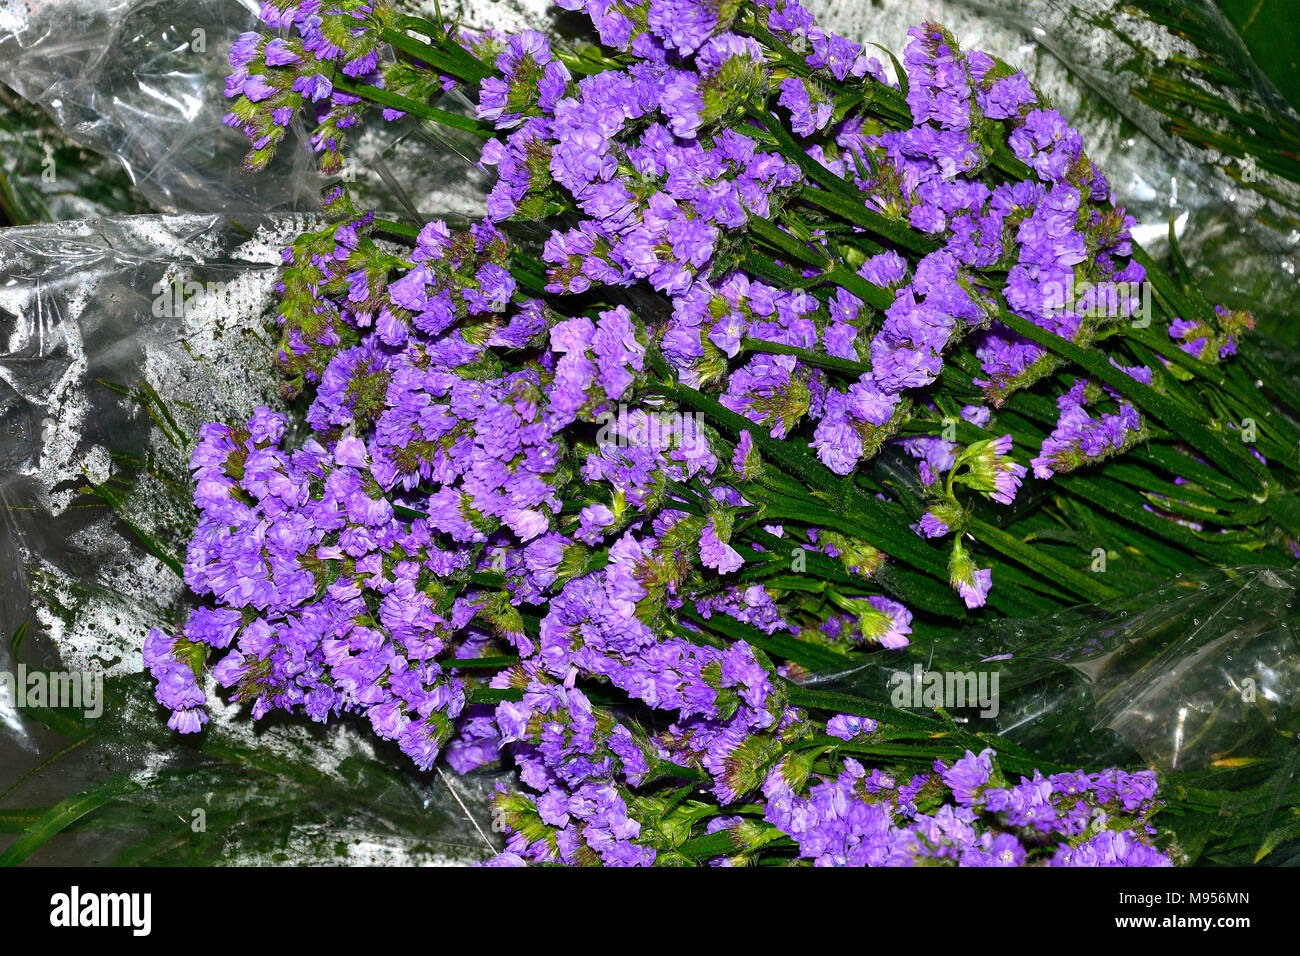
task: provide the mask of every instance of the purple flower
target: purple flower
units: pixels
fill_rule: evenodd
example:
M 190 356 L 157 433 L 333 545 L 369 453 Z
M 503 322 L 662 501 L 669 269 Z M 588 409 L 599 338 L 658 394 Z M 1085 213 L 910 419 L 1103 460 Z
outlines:
M 827 720 L 826 730 L 827 734 L 848 741 L 857 736 L 874 732 L 879 724 L 873 719 L 855 715 L 839 714 Z
M 300 62 L 301 57 L 290 49 L 286 40 L 282 38 L 274 38 L 266 42 L 264 50 L 264 58 L 267 66 L 286 66 Z M 232 49 L 232 58 L 235 53 Z
M 954 541 L 949 564 L 950 583 L 969 608 L 976 608 L 984 605 L 992 583 L 991 569 L 977 569 L 958 536 Z
M 717 525 L 719 520 L 715 517 L 708 520 L 700 539 L 700 551 L 701 559 L 706 566 L 714 568 L 724 575 L 740 568 L 743 563 L 743 557 L 719 536 Z
M 651 31 L 671 49 L 675 49 L 684 55 L 689 55 L 702 45 L 719 27 L 716 8 L 713 0 L 650 0 L 647 23 Z
M 945 785 L 949 787 L 957 801 L 968 806 L 975 805 L 981 788 L 990 780 L 992 773 L 992 751 L 986 748 L 977 756 L 968 750 L 965 755 L 950 766 L 937 761 L 935 767 Z
M 149 631 L 144 644 L 143 655 L 144 662 L 155 682 L 155 697 L 161 705 L 172 711 L 167 725 L 180 733 L 197 733 L 208 720 L 203 689 L 199 684 L 195 666 L 201 658 L 195 656 L 196 645 L 187 640 L 167 637 L 161 630 L 154 628 Z
M 831 118 L 834 103 L 800 77 L 788 77 L 781 82 L 778 103 L 790 111 L 793 131 L 798 135 L 808 137 L 825 128 Z

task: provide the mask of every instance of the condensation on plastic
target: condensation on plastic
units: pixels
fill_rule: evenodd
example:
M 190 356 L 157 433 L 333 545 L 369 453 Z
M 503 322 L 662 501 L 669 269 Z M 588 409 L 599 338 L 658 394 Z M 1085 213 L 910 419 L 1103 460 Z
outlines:
M 177 621 L 187 601 L 182 580 L 141 544 L 143 534 L 162 552 L 181 556 L 195 521 L 186 458 L 202 421 L 245 419 L 258 404 L 278 405 L 278 382 L 267 330 L 281 248 L 311 222 L 302 216 L 238 220 L 214 216 L 141 216 L 0 230 L 0 499 L 0 670 L 99 671 L 112 677 L 137 673 L 142 636 L 148 627 Z M 486 803 L 491 777 L 450 780 L 401 772 L 396 752 L 377 755 L 370 735 L 343 722 L 325 732 L 291 720 L 258 729 L 209 687 L 215 717 L 209 730 L 226 748 L 279 757 L 330 775 L 318 795 L 338 812 L 325 814 L 338 827 L 288 828 L 283 841 L 285 860 L 296 862 L 446 861 L 482 858 L 492 848 Z M 95 742 L 28 776 L 67 743 L 0 695 L 0 794 L 21 780 L 6 805 L 39 806 L 59 801 L 111 773 L 131 773 L 141 784 L 204 756 L 165 729 L 158 709 L 147 694 L 104 712 Z M 79 834 L 46 847 L 41 862 L 111 859 L 126 837 L 115 831 Z M 296 784 L 273 776 L 257 778 L 264 805 L 285 798 Z M 376 793 L 374 808 L 350 806 L 348 792 L 366 780 Z M 107 485 L 123 504 L 118 510 L 80 491 L 89 484 Z M 166 792 L 187 816 L 196 794 L 172 783 Z M 8 637 L 29 625 L 15 656 Z M 236 795 L 230 813 L 252 812 Z
M 240 133 L 221 124 L 227 108 L 221 77 L 228 71 L 227 55 L 234 38 L 257 25 L 256 2 L 247 0 L 0 0 L 0 80 L 46 111 L 64 134 L 79 144 L 120 160 L 137 189 L 160 211 L 242 213 L 311 211 L 317 203 L 316 175 L 299 126 L 292 129 L 278 158 L 266 172 L 252 177 L 239 168 L 248 143 Z
M 1300 566 L 1291 569 L 1253 568 L 1214 570 L 1177 576 L 1158 588 L 1114 601 L 1074 608 L 1040 620 L 1002 620 L 965 635 L 916 642 L 900 655 L 883 655 L 880 662 L 817 679 L 818 686 L 863 694 L 883 702 L 923 703 L 912 691 L 918 665 L 924 675 L 975 674 L 977 685 L 997 689 L 995 712 L 983 717 L 973 707 L 955 711 L 977 729 L 992 731 L 1061 764 L 1130 764 L 1135 757 L 1161 771 L 1202 770 L 1238 759 L 1260 759 L 1294 750 L 1300 698 Z

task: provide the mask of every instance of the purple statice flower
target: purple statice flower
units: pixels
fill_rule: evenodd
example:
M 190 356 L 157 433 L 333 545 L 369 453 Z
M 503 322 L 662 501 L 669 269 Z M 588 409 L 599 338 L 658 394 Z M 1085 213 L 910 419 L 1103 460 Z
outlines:
M 505 701 L 497 705 L 495 721 L 503 744 L 510 744 L 514 761 L 531 771 L 575 789 L 588 781 L 608 779 L 616 775 L 638 782 L 648 771 L 646 745 L 638 744 L 626 727 L 615 726 L 611 716 L 597 709 L 580 690 L 533 678 L 520 702 Z
M 853 361 L 858 361 L 859 357 L 856 346 L 858 335 L 858 329 L 852 324 L 845 322 L 836 322 L 824 329 L 822 335 L 822 343 L 828 355 Z
M 1031 852 L 1051 855 L 1051 865 L 1168 865 L 1167 857 L 1151 847 L 1136 830 L 1109 829 L 1081 844 L 1075 818 L 1087 820 L 1098 807 L 1089 794 L 1058 797 L 1045 779 L 1036 775 L 1011 788 L 991 787 L 994 754 L 987 750 L 977 756 L 970 753 L 951 767 L 936 763 L 937 776 L 921 774 L 904 783 L 877 769 L 869 773 L 856 759 L 846 759 L 838 776 L 815 779 L 804 791 L 804 773 L 795 772 L 788 758 L 777 762 L 768 773 L 762 788 L 766 820 L 796 841 L 803 856 L 822 866 L 939 865 L 982 866 L 1019 866 L 1031 862 Z M 939 805 L 926 813 L 917 812 L 916 799 L 924 791 L 941 793 Z M 1134 820 L 1117 816 L 1115 826 L 1133 825 Z
M 727 390 L 718 400 L 726 407 L 745 416 L 756 423 L 768 426 L 772 438 L 785 438 L 788 432 L 807 413 L 810 399 L 803 370 L 793 356 L 781 355 L 759 355 L 732 373 Z
M 952 516 L 947 514 L 946 510 L 931 508 L 924 513 L 917 524 L 917 532 L 927 538 L 936 538 L 945 536 L 953 529 L 946 519 Z
M 721 537 L 718 529 L 719 521 L 716 516 L 709 519 L 701 535 L 700 542 L 700 554 L 702 562 L 708 567 L 714 568 L 724 575 L 740 568 L 743 563 L 743 557 Z
M 826 731 L 828 735 L 847 741 L 861 735 L 873 733 L 878 727 L 878 722 L 870 718 L 845 714 L 839 714 L 827 720 Z
M 927 24 L 912 31 L 904 57 L 910 128 L 886 132 L 855 108 L 836 122 L 832 90 L 846 83 L 868 97 L 885 74 L 857 43 L 826 32 L 793 0 L 759 0 L 757 17 L 813 71 L 792 77 L 754 37 L 730 32 L 735 4 L 681 0 L 560 0 L 565 9 L 583 10 L 616 60 L 557 58 L 543 34 L 449 34 L 492 73 L 476 88 L 478 117 L 496 129 L 478 159 L 496 173 L 484 220 L 463 231 L 427 222 L 404 257 L 374 237 L 374 217 L 356 217 L 347 188 L 330 186 L 324 206 L 341 221 L 304 237 L 283 255 L 280 359 L 307 399 L 310 434 L 287 441 L 287 419 L 262 408 L 242 426 L 204 426 L 193 461 L 200 521 L 186 559 L 186 581 L 214 606 L 195 611 L 176 640 L 151 636 L 146 658 L 177 724 L 202 723 L 199 652 L 219 651 L 212 675 L 257 717 L 297 709 L 317 721 L 353 713 L 424 769 L 442 756 L 459 772 L 509 759 L 526 789 L 498 798 L 508 846 L 495 863 L 642 865 L 678 857 L 682 836 L 636 788 L 692 769 L 718 802 L 747 804 L 710 820 L 687 801 L 693 832 L 728 833 L 741 864 L 780 832 L 817 865 L 995 865 L 1142 857 L 1155 778 L 1119 774 L 1038 775 L 1004 787 L 989 751 L 904 779 L 850 760 L 825 772 L 836 751 L 860 750 L 875 721 L 843 713 L 822 719 L 790 704 L 785 682 L 808 675 L 726 635 L 757 629 L 777 647 L 801 639 L 849 654 L 855 645 L 906 646 L 913 612 L 877 591 L 885 556 L 863 540 L 763 508 L 805 477 L 762 464 L 753 428 L 812 452 L 832 473 L 849 477 L 888 443 L 915 459 L 929 497 L 916 532 L 951 539 L 950 582 L 970 608 L 986 602 L 992 570 L 976 568 L 957 482 L 1011 505 L 1025 476 L 1006 435 L 964 446 L 915 426 L 935 419 L 978 394 L 962 386 L 970 369 L 986 396 L 961 410 L 962 421 L 986 430 L 1006 395 L 1057 373 L 1056 358 L 996 322 L 1000 306 L 1080 344 L 1121 313 L 1098 289 L 1142 277 L 1128 259 L 1132 226 L 1058 114 L 1042 108 L 1028 82 Z M 333 73 L 421 100 L 452 82 L 433 70 L 419 83 L 389 65 L 373 22 L 384 10 L 304 0 L 263 10 L 282 38 L 241 37 L 232 56 L 230 121 L 267 154 L 299 110 L 319 122 L 311 139 L 328 174 L 367 104 L 332 85 Z M 785 211 L 812 195 L 802 167 L 770 146 L 775 127 L 744 116 L 755 102 L 808 143 L 806 160 L 859 191 L 864 208 L 918 234 L 933 251 L 920 256 L 883 250 L 868 233 Z M 1062 421 L 1034 463 L 1056 471 L 1121 449 L 1137 437 L 1141 418 L 1113 392 L 1081 384 L 1062 405 Z M 833 558 L 863 586 L 789 595 L 783 547 L 799 562 L 809 552 Z M 752 422 L 722 457 L 713 425 L 663 394 L 674 378 Z M 1226 355 L 1245 320 L 1224 313 L 1173 336 L 1197 355 Z M 1004 128 L 1034 179 L 988 184 L 977 178 Z M 519 659 L 485 681 L 511 699 L 475 705 L 482 661 L 512 649 Z M 539 264 L 506 238 L 506 220 L 541 223 Z M 1091 844 L 1103 812 L 1112 831 L 1134 833 L 1139 847 Z M 755 573 L 778 567 L 770 585 L 739 578 L 752 553 Z M 1076 304 L 1065 293 L 1076 277 L 1093 285 Z M 746 258 L 755 239 L 781 251 Z
M 876 643 L 887 649 L 897 649 L 908 645 L 911 629 L 912 613 L 901 603 L 879 595 L 873 595 L 867 598 L 868 603 L 875 613 L 862 625 L 864 639 Z
M 1049 866 L 1082 867 L 1169 867 L 1173 865 L 1169 857 L 1140 840 L 1133 831 L 1105 830 L 1078 846 L 1062 845 L 1048 863 Z
M 899 849 L 902 834 L 895 824 L 892 806 L 884 802 L 867 803 L 856 795 L 857 784 L 867 774 L 859 762 L 848 758 L 838 778 L 825 780 L 812 787 L 805 798 L 790 786 L 778 770 L 772 771 L 764 787 L 766 800 L 765 819 L 796 841 L 801 857 L 810 858 L 819 866 L 876 866 L 889 864 Z
M 1130 774 L 1116 768 L 1094 774 L 1089 781 L 1088 787 L 1095 795 L 1098 802 L 1105 804 L 1113 802 L 1119 805 L 1125 813 L 1148 809 L 1152 805 L 1157 789 L 1156 775 L 1148 770 Z
M 967 447 L 956 460 L 967 468 L 956 475 L 955 480 L 979 491 L 1000 504 L 1009 505 L 1013 502 L 1028 469 L 1009 458 L 1013 440 L 1009 433 L 998 438 L 975 443 Z
M 1118 363 L 1113 356 L 1110 359 L 1110 364 L 1138 382 L 1151 387 L 1153 380 L 1153 372 L 1149 367 L 1141 365 L 1133 366 L 1125 366 Z
M 498 130 L 517 127 L 530 115 L 553 113 L 556 105 L 566 92 L 571 81 L 571 75 L 563 63 L 553 58 L 546 35 L 530 29 L 508 38 L 505 49 L 497 57 L 496 64 L 501 76 L 491 75 L 481 80 L 477 110 L 478 118 L 492 121 Z
M 825 128 L 831 119 L 834 104 L 818 87 L 801 78 L 795 77 L 788 77 L 781 82 L 778 103 L 790 111 L 792 128 L 798 136 L 807 137 Z
M 975 805 L 981 788 L 990 781 L 993 771 L 992 758 L 993 752 L 989 749 L 985 749 L 977 756 L 968 750 L 965 756 L 948 766 L 939 761 L 935 762 L 935 769 L 958 802 L 966 806 Z
M 1124 450 L 1143 436 L 1144 425 L 1140 415 L 1132 405 L 1122 400 L 1118 401 L 1118 411 L 1094 417 L 1087 412 L 1086 381 L 1080 380 L 1057 401 L 1061 411 L 1057 424 L 1050 435 L 1045 439 L 1039 453 L 1031 462 L 1036 477 L 1048 478 L 1057 473 L 1069 471 L 1091 462 L 1095 462 Z
M 964 850 L 959 859 L 959 865 L 965 867 L 1012 867 L 1024 865 L 1028 855 L 1026 849 L 1013 834 L 985 832 L 971 845 Z
M 575 536 L 580 540 L 593 545 L 599 544 L 603 538 L 603 530 L 615 522 L 615 517 L 613 513 L 606 505 L 598 503 L 584 507 L 579 514 L 580 526 Z
M 849 413 L 847 395 L 832 389 L 827 395 L 822 416 L 815 429 L 812 445 L 823 464 L 836 474 L 846 475 L 852 472 L 864 454 L 864 444 L 859 430 Z
M 901 440 L 898 444 L 909 455 L 918 460 L 918 472 L 923 485 L 930 487 L 936 484 L 940 477 L 948 472 L 955 466 L 958 445 L 938 436 L 919 436 Z
M 600 313 L 592 339 L 591 348 L 596 361 L 597 381 L 607 398 L 616 401 L 623 397 L 635 379 L 635 373 L 642 370 L 645 351 L 642 329 L 625 305 Z
M 718 593 L 697 598 L 695 608 L 706 621 L 716 614 L 722 614 L 771 634 L 779 631 L 792 629 L 782 616 L 780 607 L 763 585 L 755 584 L 744 587 L 732 587 Z
M 301 61 L 301 57 L 293 51 L 288 42 L 282 38 L 274 38 L 267 41 L 263 50 L 264 61 L 267 66 L 287 66 L 295 64 Z M 234 52 L 232 48 L 232 62 L 233 60 Z
M 942 367 L 941 355 L 953 331 L 952 316 L 937 309 L 927 308 L 923 302 L 918 302 L 913 291 L 909 289 L 903 292 L 887 310 L 884 324 L 872 343 L 871 353 L 874 377 L 884 388 L 895 392 L 925 386 L 934 381 Z
M 642 508 L 661 485 L 668 464 L 661 449 L 651 445 L 620 444 L 626 433 L 620 431 L 619 440 L 602 443 L 598 450 L 589 455 L 583 467 L 582 474 L 587 481 L 600 481 L 608 484 L 612 492 L 635 508 Z
M 507 850 L 486 864 L 490 866 L 519 866 L 532 862 L 574 865 L 653 866 L 657 853 L 653 847 L 640 842 L 642 824 L 631 812 L 623 790 L 613 783 L 592 780 L 570 791 L 555 785 L 543 785 L 535 798 L 522 795 L 510 795 L 503 806 L 509 808 L 502 816 L 508 835 Z M 511 826 L 516 818 L 536 820 L 536 825 L 523 828 Z M 539 831 L 547 832 L 540 840 L 529 835 Z
M 1082 138 L 1056 110 L 1033 109 L 1025 117 L 1021 125 L 1013 131 L 1008 140 L 1014 154 L 1028 165 L 1046 182 L 1061 183 L 1066 177 L 1066 173 L 1078 158 L 1082 149 Z
M 669 49 L 675 49 L 683 55 L 690 55 L 720 28 L 717 5 L 713 0 L 650 0 L 646 21 L 649 28 Z
M 872 364 L 876 381 L 890 392 L 930 385 L 942 368 L 942 354 L 959 328 L 958 322 L 971 325 L 984 319 L 982 310 L 961 285 L 958 275 L 959 263 L 950 253 L 940 251 L 926 256 L 918 265 L 911 285 L 901 291 L 886 312 L 886 318 L 872 344 Z
M 951 530 L 949 525 L 931 511 L 927 511 L 922 517 L 918 525 L 918 531 L 925 537 L 932 538 L 944 536 Z
M 910 28 L 908 34 L 911 39 L 904 51 L 903 62 L 908 74 L 907 102 L 916 126 L 931 124 L 943 129 L 963 131 L 971 127 L 970 112 L 972 89 L 965 62 L 956 49 L 956 45 L 944 31 L 931 25 Z
M 160 629 L 150 629 L 144 645 L 144 662 L 155 682 L 155 696 L 160 704 L 171 711 L 167 726 L 180 733 L 197 733 L 209 719 L 205 706 L 206 698 L 195 669 L 196 651 L 202 646 L 182 638 L 169 638 Z
M 724 65 L 733 58 L 742 58 L 757 66 L 761 66 L 764 61 L 764 50 L 756 40 L 733 33 L 725 33 L 711 38 L 700 47 L 695 56 L 695 65 L 703 76 L 711 77 L 720 72 Z
M 813 27 L 808 32 L 808 38 L 811 42 L 812 50 L 805 59 L 806 64 L 814 69 L 827 70 L 837 81 L 843 81 L 850 77 L 860 78 L 867 74 L 871 64 L 863 54 L 861 45 L 841 36 L 829 33 L 817 27 Z
M 229 64 L 236 70 L 250 65 L 257 57 L 262 45 L 263 37 L 257 32 L 242 32 L 232 45 L 229 54 Z
M 805 36 L 810 28 L 816 23 L 813 15 L 796 0 L 758 0 L 758 6 L 767 9 L 767 27 L 779 36 Z
M 447 743 L 444 751 L 448 765 L 457 773 L 462 774 L 495 763 L 501 759 L 499 732 L 494 720 L 488 714 L 466 718 L 457 735 Z
M 775 695 L 770 673 L 763 665 L 752 647 L 743 641 L 737 641 L 723 651 L 720 661 L 720 688 L 733 689 L 743 703 L 736 716 L 751 730 L 757 730 L 772 726 L 776 717 L 770 711 L 769 703 Z
M 318 73 L 302 74 L 295 79 L 291 89 L 299 93 L 307 100 L 316 103 L 329 99 L 333 92 L 333 87 L 328 78 Z
M 984 605 L 992 584 L 992 569 L 978 569 L 966 550 L 960 537 L 954 539 L 949 565 L 950 584 L 963 600 L 968 608 L 976 608 Z
M 976 91 L 976 101 L 983 114 L 990 119 L 1007 119 L 1018 118 L 1024 110 L 1037 104 L 1037 97 L 1024 73 L 1018 72 L 998 79 L 986 87 L 980 86 Z
M 907 276 L 908 268 L 906 260 L 895 251 L 890 250 L 868 258 L 857 271 L 860 276 L 875 285 L 882 287 L 893 287 L 901 284 Z
M 748 429 L 742 429 L 731 462 L 733 471 L 743 480 L 751 480 L 756 477 L 761 464 L 751 433 Z
M 251 74 L 246 77 L 237 91 L 252 103 L 260 103 L 275 96 L 280 92 L 279 88 L 262 74 Z
M 1175 319 L 1170 325 L 1169 332 L 1170 338 L 1178 342 L 1181 349 L 1203 362 L 1215 363 L 1236 353 L 1238 339 L 1246 331 L 1254 328 L 1254 317 L 1248 312 L 1215 306 L 1215 324 L 1197 320 Z

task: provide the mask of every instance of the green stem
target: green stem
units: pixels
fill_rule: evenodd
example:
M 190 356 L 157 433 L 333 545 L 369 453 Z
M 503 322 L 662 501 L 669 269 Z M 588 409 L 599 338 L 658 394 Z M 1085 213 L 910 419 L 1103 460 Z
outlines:
M 494 135 L 492 128 L 482 122 L 447 111 L 390 91 L 336 76 L 332 82 L 336 88 L 381 106 L 402 111 L 425 120 L 473 134 L 486 139 Z

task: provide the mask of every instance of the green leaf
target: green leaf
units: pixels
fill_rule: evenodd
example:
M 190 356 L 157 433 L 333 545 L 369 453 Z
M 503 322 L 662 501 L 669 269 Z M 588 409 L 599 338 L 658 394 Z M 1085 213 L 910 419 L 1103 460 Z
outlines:
M 337 76 L 332 81 L 335 87 L 381 106 L 402 111 L 439 125 L 471 133 L 484 138 L 490 138 L 493 134 L 491 128 L 479 121 L 426 104 L 390 91 Z
M 1088 600 L 1103 600 L 1117 596 L 1119 592 L 1098 580 L 1093 576 L 1065 565 L 1039 548 L 1025 543 L 990 524 L 975 518 L 970 518 L 968 528 L 980 541 L 1029 568 L 1039 572 Z
M 18 865 L 52 838 L 83 817 L 104 805 L 126 794 L 140 789 L 140 785 L 127 778 L 117 778 L 105 784 L 90 789 L 53 806 L 0 854 L 0 867 Z
M 1217 0 L 1218 6 L 1236 29 L 1256 63 L 1294 108 L 1300 111 L 1300 36 L 1294 28 L 1295 5 L 1292 0 Z
M 85 492 L 106 502 L 122 522 L 141 542 L 147 550 L 161 561 L 179 577 L 183 577 L 183 562 L 178 558 L 163 544 L 129 517 L 129 510 L 123 500 L 105 483 L 85 487 Z
M 708 620 L 695 612 L 682 608 L 681 616 L 702 628 L 714 631 L 736 641 L 744 641 L 780 658 L 797 663 L 815 672 L 841 669 L 849 663 L 849 658 L 826 648 L 779 633 L 769 634 L 719 613 Z
M 1213 462 L 1230 473 L 1249 471 L 1260 482 L 1256 494 L 1267 496 L 1268 471 L 1246 452 L 1240 442 L 1232 443 L 1181 412 L 1173 401 L 1134 379 L 1108 362 L 1102 353 L 1080 346 L 1003 309 L 997 318 L 1016 333 L 1052 351 L 1081 367 L 1097 380 L 1108 385 L 1163 423 L 1174 433 L 1182 436 Z

